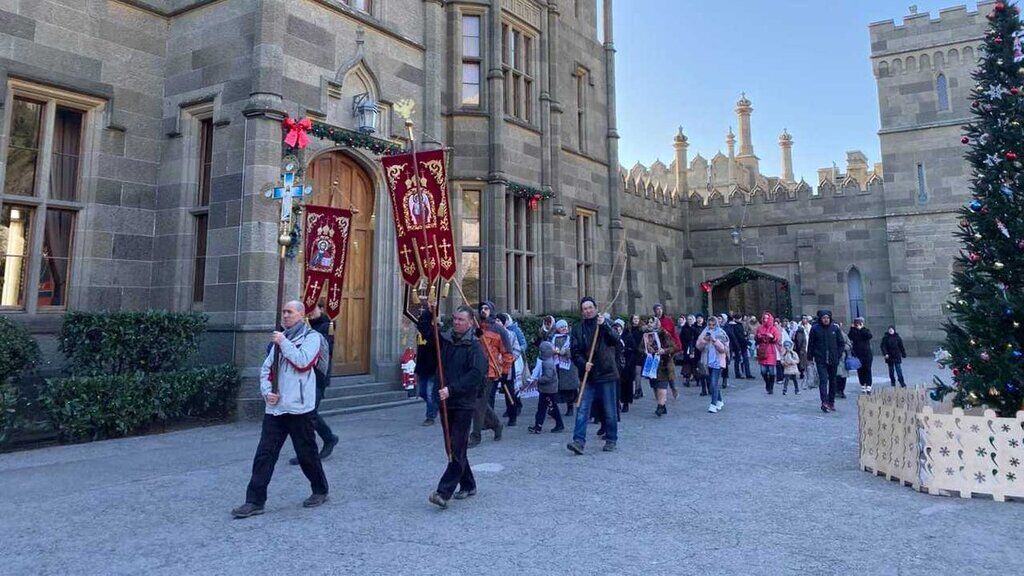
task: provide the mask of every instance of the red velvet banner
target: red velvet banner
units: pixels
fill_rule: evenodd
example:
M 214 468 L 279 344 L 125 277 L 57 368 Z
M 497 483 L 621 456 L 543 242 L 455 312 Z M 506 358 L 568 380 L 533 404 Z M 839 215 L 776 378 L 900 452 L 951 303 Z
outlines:
M 305 234 L 304 265 L 305 288 L 303 300 L 307 313 L 315 306 L 323 291 L 327 291 L 325 312 L 332 320 L 340 313 L 345 271 L 347 262 L 352 214 L 350 210 L 320 206 L 304 205 Z
M 434 281 L 439 275 L 447 280 L 453 279 L 456 271 L 455 251 L 448 194 L 444 150 L 434 150 L 416 153 L 419 170 L 420 182 L 416 186 L 412 154 L 403 154 L 383 157 L 382 161 L 390 194 L 397 234 L 397 246 L 399 266 L 403 280 L 410 285 L 416 285 L 422 273 L 429 281 Z

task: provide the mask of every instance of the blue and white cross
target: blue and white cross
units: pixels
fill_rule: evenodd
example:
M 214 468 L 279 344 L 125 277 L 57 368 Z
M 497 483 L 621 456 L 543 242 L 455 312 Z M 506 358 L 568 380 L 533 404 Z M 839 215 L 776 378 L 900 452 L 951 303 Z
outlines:
M 269 190 L 265 193 L 268 198 L 281 201 L 281 214 L 280 218 L 282 225 L 290 223 L 292 212 L 292 204 L 293 198 L 302 198 L 312 195 L 313 191 L 312 186 L 306 185 L 296 185 L 296 179 L 295 166 L 292 162 L 285 165 L 285 171 L 282 175 L 282 186 L 275 187 Z

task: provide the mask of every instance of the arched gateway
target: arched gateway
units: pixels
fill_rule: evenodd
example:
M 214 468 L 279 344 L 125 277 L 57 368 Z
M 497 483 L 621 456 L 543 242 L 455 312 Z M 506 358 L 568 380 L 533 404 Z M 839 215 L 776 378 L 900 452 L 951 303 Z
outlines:
M 710 280 L 704 284 L 711 289 L 711 304 L 714 313 L 736 312 L 740 314 L 759 315 L 764 311 L 770 311 L 777 317 L 792 318 L 792 306 L 789 282 L 785 279 L 748 268 L 742 267 L 734 270 L 723 276 Z M 705 294 L 705 308 L 707 303 Z

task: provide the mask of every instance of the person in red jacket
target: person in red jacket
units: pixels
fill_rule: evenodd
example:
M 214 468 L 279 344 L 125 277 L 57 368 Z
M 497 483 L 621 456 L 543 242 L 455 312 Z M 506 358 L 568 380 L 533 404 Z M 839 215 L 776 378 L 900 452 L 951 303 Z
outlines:
M 780 357 L 779 348 L 782 344 L 783 339 L 780 328 L 776 325 L 774 316 L 768 311 L 763 313 L 761 324 L 757 331 L 755 336 L 757 360 L 760 367 L 761 374 L 765 384 L 767 394 L 773 394 L 777 368 L 776 367 Z

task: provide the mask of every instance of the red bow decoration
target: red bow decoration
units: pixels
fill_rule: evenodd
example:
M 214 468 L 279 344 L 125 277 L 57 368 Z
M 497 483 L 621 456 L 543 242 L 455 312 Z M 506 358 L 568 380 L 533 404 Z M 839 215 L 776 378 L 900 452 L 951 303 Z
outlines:
M 534 194 L 529 201 L 529 208 L 532 210 L 536 210 L 539 202 L 542 198 L 540 194 Z
M 702 282 L 700 286 L 705 293 L 710 293 L 712 289 L 712 285 L 710 282 L 704 281 L 706 282 Z
M 285 128 L 288 132 L 285 137 L 284 143 L 290 147 L 303 149 L 309 144 L 309 138 L 306 133 L 312 128 L 312 121 L 307 117 L 297 121 L 287 116 L 283 122 Z

